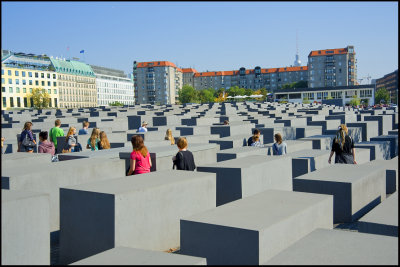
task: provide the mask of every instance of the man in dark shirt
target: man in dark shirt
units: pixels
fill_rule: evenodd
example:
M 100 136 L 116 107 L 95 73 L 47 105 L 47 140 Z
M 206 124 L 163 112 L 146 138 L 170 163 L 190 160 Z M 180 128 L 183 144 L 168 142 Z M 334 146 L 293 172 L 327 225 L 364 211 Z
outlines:
M 253 137 L 258 136 L 259 139 L 260 137 L 260 132 L 256 127 L 253 132 L 253 136 L 250 137 L 247 142 L 248 146 L 252 146 L 251 145 L 254 141 L 253 142 Z

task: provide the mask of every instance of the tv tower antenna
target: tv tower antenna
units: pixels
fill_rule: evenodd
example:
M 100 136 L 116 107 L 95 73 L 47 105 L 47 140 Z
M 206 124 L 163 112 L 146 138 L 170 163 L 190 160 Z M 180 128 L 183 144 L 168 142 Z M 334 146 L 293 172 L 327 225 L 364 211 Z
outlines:
M 296 28 L 296 54 L 294 64 L 294 66 L 301 66 L 301 62 L 299 58 L 298 42 L 298 31 Z

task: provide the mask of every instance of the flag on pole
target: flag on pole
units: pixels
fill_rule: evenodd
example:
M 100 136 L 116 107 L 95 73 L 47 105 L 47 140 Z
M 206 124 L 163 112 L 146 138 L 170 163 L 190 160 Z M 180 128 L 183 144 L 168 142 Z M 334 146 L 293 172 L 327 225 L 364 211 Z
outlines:
M 80 53 L 84 53 L 84 50 L 81 50 Z

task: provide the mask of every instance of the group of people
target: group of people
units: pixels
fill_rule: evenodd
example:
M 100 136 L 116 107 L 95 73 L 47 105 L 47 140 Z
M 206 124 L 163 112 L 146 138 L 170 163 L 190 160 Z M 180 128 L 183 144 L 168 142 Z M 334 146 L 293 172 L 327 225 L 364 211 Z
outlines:
M 65 145 L 62 149 L 63 153 L 82 151 L 82 147 L 75 137 L 77 131 L 75 127 L 71 126 L 68 131 L 66 137 L 64 134 L 64 130 L 60 128 L 61 126 L 61 121 L 57 119 L 53 128 L 51 128 L 49 132 L 45 131 L 41 131 L 39 134 L 39 140 L 38 153 L 48 153 L 54 156 L 56 153 L 58 145 L 57 137 L 65 136 Z M 87 141 L 86 148 L 93 151 L 111 148 L 109 141 L 105 132 L 95 127 L 92 130 L 90 137 Z M 18 143 L 18 148 L 17 152 L 20 152 L 22 147 L 27 153 L 32 153 L 37 143 L 33 136 L 32 127 L 33 126 L 32 122 L 26 122 L 20 136 Z M 83 128 L 79 130 L 79 135 L 88 135 L 89 122 L 85 121 L 83 123 Z
M 131 139 L 133 150 L 130 155 L 130 166 L 127 172 L 127 176 L 134 174 L 138 174 L 149 173 L 152 166 L 152 162 L 151 160 L 150 153 L 144 143 L 143 137 L 139 135 L 134 135 Z M 193 155 L 189 150 L 187 150 L 188 145 L 186 137 L 180 137 L 177 142 L 177 146 L 179 150 L 177 154 L 172 158 L 173 164 L 173 169 L 181 170 L 194 171 L 196 168 Z
M 332 147 L 328 162 L 331 163 L 331 158 L 335 153 L 335 163 L 352 164 L 356 164 L 355 155 L 354 143 L 352 139 L 348 134 L 348 130 L 345 124 L 341 124 L 332 143 Z M 130 155 L 130 166 L 127 171 L 127 175 L 149 173 L 152 165 L 150 154 L 144 143 L 143 137 L 139 135 L 134 135 L 131 139 L 133 150 Z M 50 129 L 50 134 L 46 131 L 41 131 L 39 134 L 40 143 L 38 149 L 39 153 L 48 153 L 52 155 L 56 155 L 57 143 L 57 137 L 64 136 L 64 132 L 60 127 L 62 122 L 57 118 L 54 127 Z M 176 155 L 172 158 L 173 164 L 173 169 L 193 171 L 196 169 L 193 154 L 187 149 L 188 143 L 185 137 L 180 137 L 176 143 L 179 150 Z M 98 128 L 94 127 L 89 138 L 88 137 L 86 148 L 93 151 L 105 149 L 110 149 L 110 144 L 108 139 L 106 133 Z M 36 141 L 33 136 L 32 129 L 32 122 L 26 122 L 20 136 L 18 144 L 18 153 L 22 146 L 26 152 L 33 153 L 33 147 L 36 146 Z M 82 145 L 75 139 L 76 128 L 71 126 L 68 131 L 66 138 L 66 146 L 62 152 L 77 152 L 82 151 Z M 272 146 L 273 151 L 273 155 L 282 155 L 287 154 L 287 144 L 283 141 L 280 132 L 274 135 L 275 142 Z M 262 146 L 260 139 L 261 133 L 259 129 L 254 129 L 253 134 L 247 141 L 248 146 L 258 147 Z M 170 141 L 171 145 L 175 145 L 175 140 L 171 129 L 167 129 L 166 134 L 164 139 Z M 79 135 L 88 135 L 89 122 L 83 121 L 83 128 L 79 130 Z M 144 121 L 137 132 L 147 132 L 147 123 Z

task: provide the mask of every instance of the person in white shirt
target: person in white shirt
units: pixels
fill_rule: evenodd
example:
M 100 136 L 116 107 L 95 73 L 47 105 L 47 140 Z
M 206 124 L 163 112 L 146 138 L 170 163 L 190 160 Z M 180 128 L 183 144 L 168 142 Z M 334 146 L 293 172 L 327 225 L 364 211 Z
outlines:
M 147 125 L 148 125 L 146 121 L 143 121 L 142 124 L 141 128 L 140 126 L 137 132 L 147 132 L 148 130 L 147 129 Z

